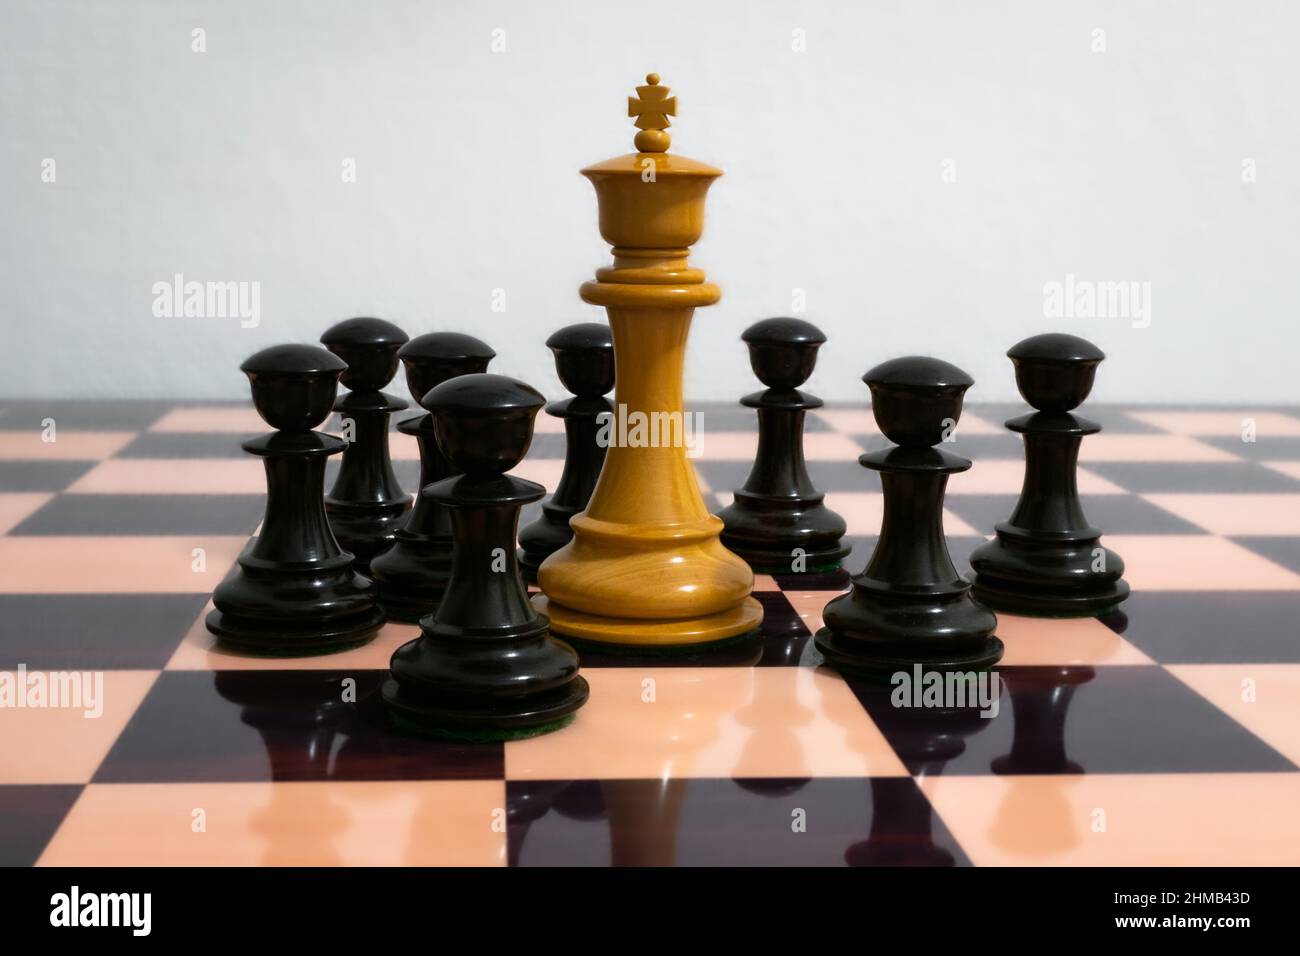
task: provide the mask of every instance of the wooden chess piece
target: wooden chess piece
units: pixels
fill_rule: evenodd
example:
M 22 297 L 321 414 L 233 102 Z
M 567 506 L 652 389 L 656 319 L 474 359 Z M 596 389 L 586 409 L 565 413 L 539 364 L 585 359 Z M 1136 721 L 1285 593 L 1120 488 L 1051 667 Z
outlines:
M 629 103 L 629 115 L 637 116 L 636 152 L 583 169 L 597 192 L 601 236 L 613 246 L 614 263 L 580 288 L 583 301 L 606 307 L 614 343 L 617 409 L 630 420 L 667 427 L 668 434 L 633 444 L 618 441 L 610 447 L 587 509 L 570 520 L 574 539 L 543 562 L 537 575 L 543 594 L 535 598 L 538 608 L 549 615 L 555 632 L 583 642 L 672 648 L 731 639 L 758 629 L 763 608 L 751 595 L 754 575 L 748 565 L 719 542 L 722 521 L 708 513 L 684 445 L 682 378 L 687 334 L 695 308 L 717 303 L 721 292 L 687 261 L 689 249 L 702 234 L 705 193 L 721 171 L 685 157 L 669 154 L 668 116 L 676 113 L 676 101 L 653 73 Z
M 1023 489 L 1010 520 L 996 525 L 996 538 L 975 550 L 970 558 L 975 596 L 988 606 L 1028 615 L 1089 616 L 1107 614 L 1129 595 L 1129 585 L 1122 579 L 1124 564 L 1120 556 L 1098 544 L 1102 532 L 1089 524 L 1083 512 L 1077 486 L 1077 464 L 1082 438 L 1100 431 L 1101 426 L 1071 412 L 1087 398 L 1104 353 L 1086 340 L 1067 334 L 1051 333 L 1029 337 L 1009 349 L 1020 393 L 1036 412 L 1007 420 L 1006 428 L 1023 435 L 1026 465 Z
M 409 406 L 406 401 L 381 391 L 394 377 L 399 363 L 397 351 L 409 338 L 399 327 L 378 318 L 359 317 L 336 323 L 321 336 L 321 343 L 349 365 L 339 381 L 351 391 L 337 400 L 333 410 L 340 416 L 346 440 L 350 434 L 333 487 L 325 498 L 325 508 L 333 531 L 341 546 L 354 555 L 357 569 L 367 573 L 371 559 L 393 544 L 398 524 L 411 507 L 411 497 L 402 490 L 391 464 L 388 433 L 390 415 Z
M 936 447 L 955 426 L 961 412 L 964 394 L 973 381 L 965 372 L 939 359 L 910 357 L 886 361 L 863 376 L 871 390 L 873 414 L 883 434 L 898 446 L 861 455 L 858 462 L 881 473 L 885 515 L 876 547 L 864 572 L 853 577 L 851 591 L 832 600 L 822 613 L 825 626 L 815 634 L 815 643 L 828 662 L 845 671 L 885 677 L 918 664 L 933 670 L 970 670 L 990 667 L 1002 657 L 1003 644 L 994 634 L 996 615 L 971 599 L 970 586 L 958 573 L 948 552 L 942 525 L 943 499 L 949 475 L 969 470 L 972 462 Z
M 324 349 L 303 345 L 282 345 L 261 350 L 240 365 L 250 382 L 254 405 L 263 419 L 277 431 L 243 441 L 244 450 L 263 459 L 267 480 L 267 504 L 260 533 L 249 542 L 229 575 L 216 587 L 206 626 L 225 645 L 248 652 L 278 656 L 320 653 L 367 642 L 385 619 L 369 581 L 355 572 L 352 555 L 341 548 L 330 529 L 323 504 L 325 459 L 344 450 L 343 440 L 312 430 L 329 417 L 345 362 Z
M 532 440 L 534 418 L 545 399 L 527 384 L 501 375 L 471 374 L 448 380 L 425 395 L 440 448 L 458 474 L 427 486 L 420 494 L 450 510 L 455 544 L 450 578 L 438 609 L 421 621 L 421 636 L 397 649 L 391 661 L 392 678 L 384 684 L 382 695 L 397 723 L 422 732 L 471 739 L 507 739 L 547 732 L 561 727 L 588 698 L 588 684 L 578 673 L 578 657 L 570 646 L 549 636 L 549 620 L 530 605 L 513 550 L 521 506 L 545 496 L 544 486 L 505 474 L 522 460 Z
M 518 560 L 526 579 L 535 582 L 537 569 L 544 560 L 571 540 L 570 519 L 586 507 L 599 476 L 606 455 L 606 445 L 598 440 L 601 417 L 612 415 L 612 406 L 604 395 L 614 387 L 615 373 L 612 337 L 608 326 L 598 323 L 582 323 L 560 329 L 548 338 L 546 344 L 552 350 L 560 381 L 575 397 L 548 403 L 546 413 L 565 420 L 566 450 L 563 471 L 551 497 L 542 506 L 542 516 L 521 530 Z
M 842 544 L 846 522 L 824 504 L 824 494 L 814 487 L 804 460 L 803 430 L 806 411 L 823 406 L 822 400 L 798 389 L 813 372 L 818 348 L 825 342 L 825 335 L 810 323 L 794 318 L 771 318 L 752 325 L 741 337 L 748 345 L 752 370 L 767 389 L 742 397 L 741 404 L 758 410 L 758 446 L 753 468 L 743 488 L 734 491 L 734 502 L 719 513 L 725 527 L 720 539 L 725 546 L 746 560 L 757 573 L 819 573 L 837 568 L 850 549 Z
M 393 545 L 371 561 L 371 573 L 378 590 L 378 597 L 391 619 L 412 623 L 436 608 L 450 575 L 452 547 L 451 517 L 445 506 L 436 500 L 417 493 L 415 504 L 394 537 Z M 459 333 L 441 332 L 418 336 L 401 347 L 397 354 L 404 365 L 409 391 L 418 403 L 436 386 L 456 376 L 484 372 L 496 352 L 477 338 Z M 425 414 L 399 422 L 398 431 L 417 438 L 420 451 L 420 489 L 456 473 L 437 444 L 432 415 Z

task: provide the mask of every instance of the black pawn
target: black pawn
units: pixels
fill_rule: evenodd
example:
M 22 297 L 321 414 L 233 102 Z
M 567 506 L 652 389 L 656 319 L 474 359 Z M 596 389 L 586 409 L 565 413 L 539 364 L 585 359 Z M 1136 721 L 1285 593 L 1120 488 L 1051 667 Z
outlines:
M 345 362 L 321 348 L 303 345 L 285 345 L 262 350 L 241 365 L 250 382 L 254 404 L 261 417 L 277 431 L 250 439 L 241 444 L 245 451 L 263 458 L 267 479 L 267 502 L 261 530 L 240 555 L 235 569 L 216 587 L 206 625 L 222 643 L 244 651 L 280 656 L 321 652 L 366 642 L 385 619 L 368 580 L 354 572 L 353 556 L 341 548 L 330 529 L 322 501 L 326 458 L 343 450 L 344 441 L 312 430 L 329 416 Z
M 325 508 L 338 543 L 355 555 L 357 569 L 368 572 L 370 561 L 393 543 L 398 525 L 411 506 L 411 497 L 402 490 L 391 465 L 388 436 L 389 416 L 408 407 L 408 402 L 381 391 L 394 377 L 399 363 L 397 351 L 409 338 L 399 327 L 378 318 L 348 318 L 330 328 L 321 337 L 322 344 L 348 364 L 340 380 L 350 391 L 335 402 L 334 409 L 345 423 L 351 422 L 351 439 L 344 451 L 336 481 L 325 499 Z
M 746 560 L 754 570 L 766 573 L 817 573 L 837 568 L 850 549 L 842 544 L 846 522 L 823 503 L 824 494 L 815 488 L 806 468 L 803 446 L 803 431 L 806 412 L 824 405 L 821 399 L 798 390 L 814 370 L 818 349 L 827 339 L 813 324 L 794 318 L 771 318 L 752 325 L 741 337 L 748 345 L 752 370 L 767 389 L 744 396 L 740 404 L 757 409 L 759 437 L 755 462 L 744 487 L 735 491 L 733 504 L 718 513 L 725 526 L 720 539 L 727 548 Z
M 437 607 L 450 574 L 452 545 L 451 517 L 446 508 L 432 498 L 417 494 L 414 506 L 395 534 L 392 546 L 372 560 L 370 570 L 378 590 L 378 597 L 390 618 L 413 623 Z M 444 332 L 421 335 L 404 344 L 396 353 L 405 366 L 408 389 L 417 402 L 438 385 L 456 376 L 484 372 L 495 353 L 487 344 L 466 334 Z M 436 443 L 432 415 L 424 414 L 399 422 L 398 431 L 416 437 L 420 448 L 420 489 L 456 473 Z
M 381 691 L 397 723 L 421 732 L 472 739 L 499 739 L 533 735 L 555 729 L 587 701 L 589 685 L 578 673 L 578 658 L 572 647 L 549 636 L 549 619 L 532 608 L 518 569 L 514 547 L 521 506 L 544 497 L 544 486 L 504 474 L 522 460 L 531 442 L 535 415 L 545 402 L 541 394 L 523 382 L 500 375 L 474 374 L 448 381 L 425 395 L 424 404 L 432 413 L 439 446 L 460 474 L 425 487 L 420 494 L 451 510 L 455 546 L 450 580 L 437 611 L 421 620 L 421 636 L 397 649 L 391 661 L 391 677 Z
M 971 553 L 975 597 L 992 607 L 1029 615 L 1084 616 L 1106 614 L 1129 595 L 1129 585 L 1122 579 L 1124 564 L 1119 555 L 1099 545 L 1101 530 L 1091 526 L 1084 515 L 1077 487 L 1077 463 L 1082 438 L 1100 431 L 1101 426 L 1071 412 L 1087 398 L 1105 353 L 1084 339 L 1056 332 L 1027 338 L 1009 349 L 1021 395 L 1038 411 L 1008 420 L 1005 427 L 1022 434 L 1027 468 L 1020 497 L 1010 520 L 996 525 L 996 538 Z
M 550 336 L 545 343 L 553 352 L 557 372 L 562 383 L 576 397 L 553 402 L 546 406 L 546 413 L 564 419 L 566 436 L 565 465 L 552 497 L 542 505 L 542 517 L 521 529 L 518 559 L 526 579 L 535 581 L 538 567 L 548 556 L 568 543 L 573 535 L 568 521 L 586 508 L 596 484 L 605 458 L 606 448 L 597 442 L 600 415 L 612 413 L 612 406 L 604 396 L 614 387 L 615 373 L 612 337 L 607 324 L 585 323 L 564 327 Z
M 875 420 L 886 437 L 900 446 L 863 454 L 858 462 L 881 473 L 885 512 L 877 545 L 864 572 L 852 578 L 852 591 L 829 602 L 822 615 L 826 626 L 815 635 L 815 643 L 828 662 L 845 671 L 885 676 L 917 665 L 934 670 L 970 670 L 990 667 L 1002 657 L 1003 643 L 994 635 L 996 616 L 971 598 L 969 583 L 959 575 L 949 555 L 942 526 L 943 503 L 948 476 L 969 469 L 972 462 L 936 447 L 955 426 L 961 413 L 964 394 L 974 381 L 963 371 L 936 358 L 906 357 L 882 363 L 863 376 L 871 391 Z

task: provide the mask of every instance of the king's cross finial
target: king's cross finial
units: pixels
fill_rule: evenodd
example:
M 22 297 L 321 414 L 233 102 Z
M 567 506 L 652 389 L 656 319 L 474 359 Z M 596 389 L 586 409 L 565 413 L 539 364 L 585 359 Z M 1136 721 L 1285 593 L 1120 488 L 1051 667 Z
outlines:
M 671 140 L 665 131 L 671 125 L 668 117 L 676 115 L 677 98 L 669 96 L 669 88 L 660 85 L 660 76 L 654 72 L 646 76 L 646 85 L 636 87 L 638 97 L 628 97 L 628 117 L 636 117 L 635 125 L 640 131 L 635 140 L 637 148 L 643 152 L 665 152 Z

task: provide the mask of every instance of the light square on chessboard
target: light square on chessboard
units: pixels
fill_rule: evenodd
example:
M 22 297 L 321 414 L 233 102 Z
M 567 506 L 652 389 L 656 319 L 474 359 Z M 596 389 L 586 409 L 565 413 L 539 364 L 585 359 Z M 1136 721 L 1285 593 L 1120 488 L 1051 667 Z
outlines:
M 1300 418 L 1274 411 L 1201 411 L 1179 410 L 1134 410 L 1126 413 L 1130 418 L 1175 434 L 1203 437 L 1241 437 L 1253 425 L 1256 440 L 1272 437 L 1300 437 Z
M 210 593 L 242 550 L 247 540 L 245 536 L 194 535 L 190 536 L 147 535 L 143 536 L 7 536 L 0 537 L 0 594 L 107 593 Z M 196 549 L 202 549 L 202 564 L 195 553 Z
M 174 408 L 150 426 L 150 431 L 165 432 L 225 433 L 235 435 L 253 435 L 270 431 L 269 427 L 251 405 L 230 405 L 226 406 L 199 406 Z
M 35 492 L 0 492 L 0 534 L 5 534 L 43 506 L 55 496 L 51 493 Z
M 1144 499 L 1212 533 L 1228 536 L 1300 536 L 1300 494 L 1240 494 L 1224 493 L 1202 494 L 1170 494 L 1159 493 L 1141 495 Z
M 43 432 L 40 428 L 27 431 L 0 431 L 0 460 L 7 461 L 31 460 L 46 461 L 100 460 L 113 455 L 134 439 L 137 433 L 118 431 L 82 431 L 60 430 L 56 428 L 53 441 L 43 441 Z
M 1168 434 L 1109 434 L 1104 432 L 1088 437 L 1081 446 L 1080 461 L 1085 466 L 1093 462 L 1134 461 L 1184 462 L 1191 463 L 1236 461 L 1238 456 L 1192 437 Z
M 1212 535 L 1177 534 L 1170 535 L 1106 534 L 1102 543 L 1117 552 L 1125 561 L 1125 578 L 1135 591 L 1241 591 L 1300 590 L 1300 575 L 1281 566 L 1227 539 Z
M 952 475 L 949 480 L 947 491 L 948 495 L 1018 495 L 1022 488 L 1025 470 L 1024 459 L 990 459 L 980 458 L 975 460 L 970 470 Z M 1084 495 L 1122 495 L 1125 490 L 1107 479 L 1081 466 L 1077 471 L 1078 491 Z
M 165 494 L 253 495 L 265 493 L 266 481 L 261 461 L 251 456 L 239 458 L 195 459 L 159 459 L 119 458 L 102 461 L 72 484 L 66 491 L 73 494 Z
M 493 823 L 505 811 L 504 783 L 498 780 L 466 781 L 127 784 L 91 785 L 83 792 L 38 861 L 41 866 L 331 866 L 335 865 L 500 866 L 506 862 L 506 833 Z M 194 832 L 195 813 L 202 810 L 205 830 Z
M 1294 866 L 1300 864 L 1300 816 L 1294 812 L 1300 797 L 1300 773 L 1175 773 L 1071 776 L 927 776 L 918 782 L 935 810 L 976 866 L 1036 865 L 1041 866 Z
M 1300 664 L 1197 664 L 1167 665 L 1167 670 L 1292 761 L 1300 765 Z
M 1005 644 L 1005 652 L 1000 664 L 1006 666 L 1148 665 L 1154 663 L 1151 658 L 1103 623 L 1093 617 L 1063 618 L 1036 618 L 998 612 L 996 634 Z
M 756 456 L 758 436 L 756 431 L 740 432 L 713 432 L 705 430 L 698 437 L 701 459 L 712 461 L 731 461 L 752 462 Z M 862 447 L 849 437 L 833 432 L 805 433 L 804 440 L 805 459 L 809 461 L 828 461 L 855 460 L 862 452 Z
M 100 700 L 87 701 L 86 697 L 63 699 L 61 703 L 75 702 L 82 706 L 7 706 L 0 709 L 0 784 L 48 784 L 88 782 L 136 710 L 157 677 L 158 671 L 113 670 L 103 672 Z M 85 687 L 82 672 L 73 675 L 79 696 Z M 91 675 L 90 695 L 94 696 L 99 672 Z M 30 683 L 35 669 L 26 671 L 26 678 Z M 43 672 L 48 687 L 52 675 Z M 13 675 L 12 679 L 17 682 L 18 672 L 6 672 Z M 99 716 L 90 716 L 97 708 Z
M 385 623 L 371 641 L 363 645 L 334 653 L 291 658 L 243 654 L 220 647 L 205 625 L 205 619 L 212 607 L 210 601 L 187 631 L 165 667 L 168 671 L 295 670 L 387 670 L 394 651 L 403 644 L 419 636 L 418 625 L 391 621 Z
M 877 535 L 881 528 L 884 501 L 883 494 L 876 492 L 827 491 L 825 495 L 825 504 L 844 518 L 849 536 L 866 536 Z M 981 532 L 970 525 L 958 515 L 945 508 L 943 514 L 943 527 L 948 536 L 980 536 Z
M 564 461 L 560 459 L 534 458 L 526 458 L 510 472 L 512 476 L 542 484 L 547 490 L 548 495 L 553 493 L 563 471 Z M 521 519 L 521 528 L 524 523 Z
M 1279 461 L 1268 461 L 1262 462 L 1265 466 L 1275 471 L 1292 478 L 1300 482 L 1300 461 L 1283 460 Z
M 590 668 L 582 670 L 591 686 L 591 698 L 574 723 L 562 732 L 505 744 L 506 776 L 512 780 L 569 779 L 648 779 L 717 777 L 904 776 L 904 767 L 843 681 L 829 670 L 798 667 L 748 668 Z

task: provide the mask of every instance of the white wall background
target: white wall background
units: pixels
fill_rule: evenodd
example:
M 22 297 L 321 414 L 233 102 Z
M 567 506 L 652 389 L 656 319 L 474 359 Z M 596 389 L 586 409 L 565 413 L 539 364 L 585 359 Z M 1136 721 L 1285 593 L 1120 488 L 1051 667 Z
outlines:
M 915 351 L 941 355 L 977 377 L 971 401 L 1015 396 L 1005 349 L 1025 334 L 1060 328 L 1093 339 L 1108 352 L 1096 400 L 1278 402 L 1297 399 L 1300 175 L 1300 5 L 1292 2 L 828 2 L 621 0 L 410 2 L 124 0 L 98 3 L 6 1 L 0 8 L 0 393 L 9 396 L 244 396 L 240 360 L 279 340 L 314 341 L 330 322 L 355 314 L 380 314 L 416 332 L 470 330 L 498 349 L 495 368 L 558 394 L 544 338 L 558 325 L 600 317 L 576 290 L 609 255 L 596 230 L 594 194 L 578 168 L 632 149 L 623 100 L 651 69 L 681 98 L 673 149 L 723 168 L 694 259 L 724 291 L 722 304 L 697 313 L 688 365 L 688 397 L 728 401 L 755 387 L 738 334 L 754 319 L 791 312 L 792 290 L 805 290 L 808 317 L 832 337 L 810 387 L 830 400 L 864 400 L 859 375 L 878 360 Z M 178 272 L 188 279 L 261 282 L 261 325 L 243 330 L 236 319 L 154 318 L 152 285 Z M 1065 278 L 1151 283 L 1151 322 L 1045 319 L 1043 286 Z M 57 182 L 41 182 L 43 159 L 56 159 Z M 206 30 L 206 53 L 191 52 L 193 28 Z M 342 182 L 342 162 L 356 159 L 357 183 Z M 506 290 L 506 312 L 492 312 L 493 289 Z M 957 182 L 942 181 L 943 160 L 954 160 Z M 1106 52 L 1092 52 L 1095 28 L 1105 30 Z M 506 52 L 490 49 L 496 28 L 505 31 Z M 1257 181 L 1242 182 L 1245 159 L 1254 160 Z M 806 52 L 792 50 L 794 30 L 805 31 Z

